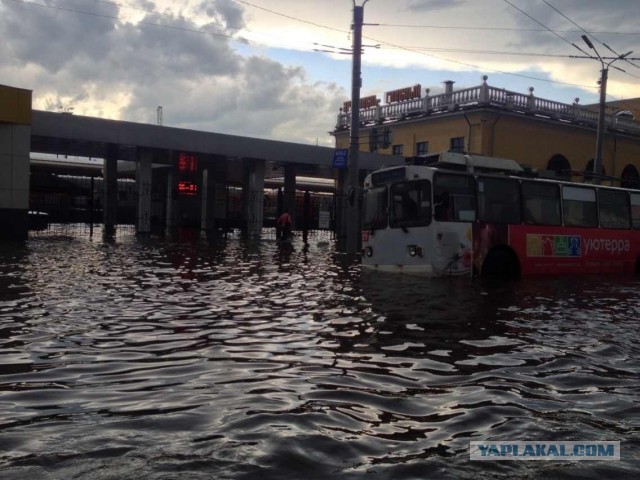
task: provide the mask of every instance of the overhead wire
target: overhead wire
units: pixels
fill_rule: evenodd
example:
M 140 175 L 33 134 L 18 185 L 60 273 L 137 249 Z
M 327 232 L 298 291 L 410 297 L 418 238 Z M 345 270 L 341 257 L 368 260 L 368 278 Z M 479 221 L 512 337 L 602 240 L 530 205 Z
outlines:
M 419 47 L 407 47 L 371 38 L 367 39 L 393 48 L 423 55 L 439 60 L 469 67 L 478 70 L 498 73 L 536 81 L 592 89 L 597 87 L 559 81 L 483 67 L 478 65 L 435 55 L 420 51 Z M 141 20 L 138 24 L 161 28 L 165 28 L 210 36 L 235 40 L 246 40 L 248 39 L 223 33 L 217 33 L 209 31 Z M 120 21 L 124 21 L 122 17 L 51 5 L 34 3 L 23 0 L 9 0 L 20 4 L 69 12 Z M 291 20 L 342 33 L 349 33 L 348 31 L 302 19 L 256 5 L 245 0 L 235 0 L 239 3 L 271 13 Z M 460 49 L 460 53 L 472 53 L 532 56 L 542 56 L 553 57 L 555 55 L 518 52 L 477 51 Z M 110 4 L 125 8 L 130 8 L 150 13 L 163 14 L 155 10 L 129 6 L 114 1 L 104 0 L 93 0 L 99 3 Z M 564 40 L 571 43 L 524 12 L 527 16 Z M 440 51 L 455 52 L 455 49 L 444 49 Z M 232 29 L 243 30 L 235 27 L 225 27 Z M 503 0 L 521 11 L 507 0 Z
M 591 55 L 575 44 L 576 43 L 571 42 L 553 30 L 548 27 L 544 24 L 508 0 L 502 0 L 506 3 L 521 13 L 559 38 L 564 42 L 579 50 L 590 58 L 596 58 Z M 546 4 L 573 24 L 579 28 L 584 32 L 588 34 L 590 33 L 585 30 L 579 25 L 557 9 L 547 2 L 547 0 L 541 0 Z M 608 48 L 617 56 L 620 55 L 602 42 L 600 42 Z M 632 76 L 636 76 L 621 69 L 618 69 L 623 72 Z M 600 88 L 598 87 L 590 87 L 593 88 Z
M 486 71 L 528 79 L 537 81 L 591 89 L 596 87 L 590 86 L 558 81 L 536 77 L 528 75 L 509 72 L 488 68 L 483 68 L 477 65 L 430 54 L 394 44 L 383 40 L 375 39 L 371 37 L 363 36 L 366 40 L 390 46 L 396 49 L 403 50 L 422 55 L 428 56 L 435 59 L 470 67 L 482 71 Z M 279 12 L 259 6 L 245 0 L 235 0 L 242 4 L 253 7 L 270 13 L 275 15 L 327 29 L 343 33 L 349 33 L 337 28 L 319 24 L 294 17 L 290 15 Z
M 502 31 L 525 32 L 547 32 L 549 29 L 535 28 L 521 28 L 499 27 L 460 26 L 454 25 L 450 25 L 446 26 L 442 25 L 428 25 L 406 24 L 377 23 L 372 25 L 379 27 L 410 28 L 431 29 L 458 30 L 483 31 Z M 591 33 L 607 35 L 619 35 L 640 36 L 640 32 L 610 31 L 597 31 Z M 579 33 L 579 30 L 553 30 L 558 33 Z
M 596 32 L 590 32 L 585 29 L 580 25 L 566 15 L 546 0 L 542 0 L 543 2 L 561 16 L 581 30 L 584 33 L 590 36 L 603 45 L 615 55 L 620 57 L 620 54 L 614 50 L 608 45 L 593 34 Z M 634 63 L 629 59 L 622 59 L 636 68 L 640 68 L 640 66 Z M 640 76 L 635 75 L 620 69 L 616 67 L 615 68 L 622 71 L 627 74 L 631 76 L 636 78 L 640 78 Z

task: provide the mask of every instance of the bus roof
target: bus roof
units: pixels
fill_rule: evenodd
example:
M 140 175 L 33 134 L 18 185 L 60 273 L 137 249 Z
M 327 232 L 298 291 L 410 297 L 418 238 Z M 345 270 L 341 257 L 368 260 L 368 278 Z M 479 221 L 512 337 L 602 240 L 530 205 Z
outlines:
M 426 165 L 438 168 L 448 168 L 458 170 L 464 170 L 472 173 L 476 171 L 498 171 L 512 173 L 521 173 L 525 171 L 515 160 L 471 154 L 465 154 L 454 152 L 442 152 L 420 157 L 413 157 L 409 162 L 416 165 Z

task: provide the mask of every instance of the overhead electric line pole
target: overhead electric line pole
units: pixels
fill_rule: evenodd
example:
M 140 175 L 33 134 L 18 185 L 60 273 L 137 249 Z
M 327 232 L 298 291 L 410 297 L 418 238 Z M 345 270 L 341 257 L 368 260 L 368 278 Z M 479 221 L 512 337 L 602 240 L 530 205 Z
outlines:
M 586 35 L 582 35 L 582 39 L 587 45 L 591 49 L 595 52 L 596 57 L 590 57 L 600 61 L 602 67 L 601 69 L 600 88 L 599 111 L 597 127 L 596 150 L 593 166 L 594 182 L 599 183 L 599 176 L 602 172 L 602 153 L 604 137 L 604 127 L 607 83 L 608 79 L 608 70 L 612 63 L 618 60 L 623 60 L 630 55 L 632 51 L 627 52 L 612 59 L 607 63 L 599 53 Z
M 361 239 L 360 222 L 361 222 L 359 172 L 359 129 L 360 91 L 362 82 L 361 77 L 362 30 L 364 15 L 364 6 L 369 0 L 365 0 L 361 6 L 355 5 L 357 1 L 353 0 L 354 9 L 353 14 L 353 44 L 351 113 L 350 144 L 348 164 L 348 184 L 349 190 L 347 224 L 347 234 L 346 251 L 348 255 L 353 255 L 358 251 Z

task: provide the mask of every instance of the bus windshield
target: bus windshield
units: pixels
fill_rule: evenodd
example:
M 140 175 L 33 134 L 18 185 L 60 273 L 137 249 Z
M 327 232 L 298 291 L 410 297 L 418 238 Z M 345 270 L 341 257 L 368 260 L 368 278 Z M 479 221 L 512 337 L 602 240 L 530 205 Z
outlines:
M 419 180 L 393 184 L 390 188 L 391 205 L 390 226 L 393 228 L 424 226 L 431 224 L 431 183 L 427 180 Z
M 378 186 L 366 190 L 364 198 L 364 216 L 363 225 L 364 229 L 383 229 L 387 227 L 388 209 L 388 195 L 386 186 Z

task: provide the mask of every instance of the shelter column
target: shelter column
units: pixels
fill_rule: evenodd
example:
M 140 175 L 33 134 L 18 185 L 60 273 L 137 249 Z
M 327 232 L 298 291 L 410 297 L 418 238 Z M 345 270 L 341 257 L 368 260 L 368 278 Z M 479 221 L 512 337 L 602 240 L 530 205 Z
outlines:
M 103 223 L 104 227 L 103 234 L 107 236 L 115 234 L 117 219 L 117 212 L 118 204 L 117 200 L 118 188 L 117 180 L 118 170 L 117 166 L 118 154 L 118 146 L 114 144 L 108 144 L 106 152 L 103 170 Z
M 152 181 L 152 169 L 153 151 L 146 149 L 141 149 L 138 154 L 139 155 L 136 172 L 136 179 L 138 190 L 137 233 L 151 233 L 151 203 Z
M 27 239 L 28 225 L 30 153 L 31 131 L 31 91 L 0 86 L 0 240 L 16 240 L 21 241 Z
M 226 159 L 223 161 L 215 161 L 211 163 L 203 170 L 202 189 L 201 230 L 208 232 L 225 225 L 227 213 L 226 169 Z
M 168 233 L 171 233 L 177 226 L 178 213 L 179 207 L 178 196 L 178 175 L 175 166 L 172 166 L 167 175 L 166 210 L 166 228 Z
M 215 183 L 215 174 L 213 166 L 207 166 L 202 173 L 202 193 L 201 197 L 202 201 L 201 208 L 201 230 L 207 232 L 214 230 L 215 226 L 215 191 L 216 187 Z
M 260 238 L 263 223 L 264 184 L 265 164 L 263 160 L 253 159 L 244 159 L 244 166 L 243 197 L 243 207 L 247 236 Z
M 283 209 L 288 211 L 295 225 L 296 217 L 295 219 L 296 209 L 296 169 L 295 165 L 286 165 L 284 168 L 284 186 Z

